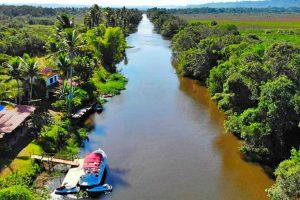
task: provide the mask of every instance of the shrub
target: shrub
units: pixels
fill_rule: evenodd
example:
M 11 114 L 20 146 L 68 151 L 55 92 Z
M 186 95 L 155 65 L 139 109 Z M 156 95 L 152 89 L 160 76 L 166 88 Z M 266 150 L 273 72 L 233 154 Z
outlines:
M 13 186 L 0 190 L 0 199 L 3 200 L 34 200 L 35 198 L 32 191 L 31 191 L 27 188 L 23 186 L 20 186 L 17 185 Z

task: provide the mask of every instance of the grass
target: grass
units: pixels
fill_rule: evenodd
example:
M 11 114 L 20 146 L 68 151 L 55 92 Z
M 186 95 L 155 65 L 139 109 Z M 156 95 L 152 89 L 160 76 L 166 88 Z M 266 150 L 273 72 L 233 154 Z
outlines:
M 240 31 L 242 35 L 255 34 L 261 39 L 264 41 L 272 43 L 273 42 L 286 42 L 300 45 L 300 29 L 288 30 L 254 30 L 248 29 L 250 30 L 242 30 Z
M 250 14 L 187 14 L 183 15 L 177 15 L 186 20 L 190 23 L 199 22 L 209 24 L 213 21 L 217 21 L 221 25 L 228 24 L 232 24 L 237 26 L 239 30 L 242 35 L 255 34 L 261 39 L 266 42 L 271 42 L 269 43 L 278 42 L 286 42 L 300 45 L 300 14 L 256 14 L 258 15 Z
M 237 26 L 241 29 L 300 29 L 300 14 L 256 14 L 258 15 L 250 14 L 187 14 L 178 16 L 186 20 L 190 23 L 195 22 L 209 23 L 214 20 L 221 24 L 232 24 Z
M 26 172 L 28 170 L 32 167 L 32 162 L 30 158 L 29 159 L 30 154 L 38 154 L 38 155 L 42 153 L 42 150 L 40 146 L 34 143 L 34 141 L 30 143 L 21 151 L 19 153 L 12 161 L 9 165 L 2 170 L 0 174 L 2 178 L 3 177 L 6 177 L 10 175 L 13 172 L 17 170 L 22 173 L 22 172 Z

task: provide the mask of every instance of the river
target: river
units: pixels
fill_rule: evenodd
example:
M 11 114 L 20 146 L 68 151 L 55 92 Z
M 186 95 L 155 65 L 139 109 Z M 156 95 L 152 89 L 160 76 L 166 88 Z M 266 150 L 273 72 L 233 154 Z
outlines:
M 223 128 L 224 116 L 212 101 L 206 89 L 200 86 L 194 81 L 184 78 L 179 78 L 171 64 L 171 55 L 170 42 L 164 39 L 158 34 L 153 31 L 153 25 L 144 15 L 137 32 L 127 38 L 128 45 L 135 47 L 127 50 L 128 64 L 120 63 L 119 68 L 129 80 L 127 88 L 121 95 L 113 97 L 105 106 L 104 112 L 92 116 L 90 120 L 96 126 L 89 135 L 89 139 L 81 153 L 83 155 L 100 147 L 106 151 L 109 165 L 106 182 L 112 184 L 114 189 L 111 194 L 105 195 L 100 199 L 135 200 L 172 200 L 181 199 L 192 200 L 196 199 L 213 200 L 248 200 L 267 199 L 264 189 L 271 186 L 273 182 L 259 165 L 243 161 L 239 149 L 240 143 L 234 136 L 225 133 Z

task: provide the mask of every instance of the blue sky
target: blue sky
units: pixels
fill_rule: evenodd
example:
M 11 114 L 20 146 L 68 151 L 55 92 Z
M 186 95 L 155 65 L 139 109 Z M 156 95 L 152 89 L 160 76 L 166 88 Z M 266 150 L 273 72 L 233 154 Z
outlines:
M 70 0 L 63 1 L 61 0 L 0 0 L 0 4 L 4 4 L 2 3 L 9 4 L 15 3 L 22 4 L 30 4 L 34 3 L 43 4 L 71 4 L 86 5 L 90 5 L 96 3 L 102 6 L 117 6 L 115 5 L 121 6 L 119 5 L 126 6 L 154 6 L 175 5 L 179 5 L 183 6 L 189 4 L 200 4 L 212 2 L 220 2 L 237 1 L 235 0 Z

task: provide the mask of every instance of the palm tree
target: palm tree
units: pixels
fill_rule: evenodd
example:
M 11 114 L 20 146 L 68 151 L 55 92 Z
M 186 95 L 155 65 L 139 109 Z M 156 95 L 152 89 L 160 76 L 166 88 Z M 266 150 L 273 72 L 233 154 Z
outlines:
M 19 57 L 23 66 L 24 72 L 24 76 L 26 76 L 28 81 L 29 81 L 30 88 L 28 101 L 30 102 L 32 100 L 33 88 L 33 84 L 35 80 L 36 79 L 37 79 L 39 75 L 38 72 L 39 72 L 37 67 L 37 63 L 35 59 L 36 58 L 31 58 L 28 54 L 24 54 L 23 57 Z
M 71 80 L 70 87 L 70 93 L 69 98 L 70 96 L 69 107 L 69 115 L 71 112 L 71 102 L 73 94 L 72 95 L 73 87 L 73 69 L 72 67 L 73 61 L 80 47 L 81 47 L 80 42 L 81 35 L 77 33 L 75 29 L 73 31 L 67 30 L 62 32 L 60 36 L 61 50 L 61 52 L 65 52 L 68 53 L 68 56 L 70 60 L 70 82 Z
M 101 19 L 101 14 L 99 6 L 96 4 L 94 4 L 89 10 L 86 16 L 85 15 L 84 21 L 85 25 L 86 25 L 90 28 L 92 28 L 98 26 L 99 26 Z
M 74 26 L 74 19 L 69 17 L 67 14 L 61 14 L 56 17 L 57 20 L 56 25 L 57 29 L 57 33 L 59 33 L 63 30 L 67 28 L 73 28 Z
M 63 74 L 63 78 L 64 80 L 69 78 L 69 72 L 71 65 L 71 64 L 70 60 L 65 52 L 60 52 L 57 57 L 56 66 L 61 70 Z
M 23 75 L 22 77 L 23 72 L 22 65 L 20 59 L 17 57 L 13 58 L 12 58 L 9 62 L 4 65 L 6 68 L 8 72 L 9 77 L 10 76 L 6 81 L 7 82 L 12 80 L 16 80 L 17 84 L 17 91 L 18 89 L 16 103 L 20 103 L 21 99 L 20 85 L 20 81 L 24 80 L 23 79 Z

